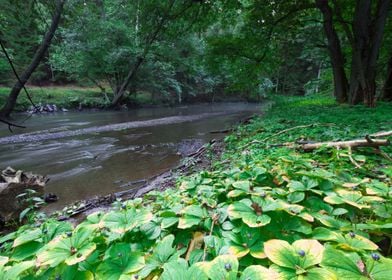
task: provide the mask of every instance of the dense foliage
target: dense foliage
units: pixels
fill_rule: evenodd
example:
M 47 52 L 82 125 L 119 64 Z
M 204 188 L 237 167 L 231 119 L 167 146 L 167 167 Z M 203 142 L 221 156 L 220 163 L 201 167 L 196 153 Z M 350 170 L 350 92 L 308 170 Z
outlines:
M 391 129 L 391 105 L 381 104 L 377 110 L 361 107 L 344 107 L 335 105 L 330 98 L 320 97 L 316 99 L 293 99 L 288 102 L 277 99 L 277 103 L 264 119 L 256 118 L 249 124 L 239 127 L 234 133 L 226 138 L 227 150 L 222 159 L 209 171 L 204 171 L 181 179 L 177 188 L 159 192 L 151 192 L 142 198 L 116 203 L 109 213 L 93 213 L 76 227 L 66 222 L 48 220 L 25 226 L 1 238 L 0 275 L 5 279 L 60 279 L 163 279 L 389 279 L 392 272 L 391 245 L 392 210 L 391 193 L 392 170 L 389 160 L 367 148 L 353 151 L 321 148 L 311 153 L 284 147 L 278 144 L 300 140 L 330 140 L 351 139 L 384 129 Z M 315 124 L 306 128 L 286 130 L 304 124 Z M 367 119 L 360 118 L 365 111 Z M 392 152 L 389 146 L 384 152 Z M 348 120 L 343 125 L 341 118 Z
M 375 105 L 377 99 L 391 100 L 391 54 L 390 49 L 392 24 L 390 20 L 391 6 L 389 0 L 357 1 L 330 1 L 326 0 L 280 1 L 243 0 L 229 1 L 158 1 L 154 0 L 142 1 L 99 0 L 95 1 L 64 0 L 65 5 L 61 22 L 50 48 L 29 80 L 37 85 L 52 83 L 74 83 L 100 87 L 105 98 L 101 105 L 114 106 L 124 103 L 132 103 L 138 93 L 149 93 L 153 103 L 181 103 L 185 101 L 212 100 L 229 94 L 257 101 L 271 92 L 300 95 L 323 91 L 333 93 L 338 101 L 343 103 Z M 26 69 L 50 24 L 50 18 L 54 10 L 54 1 L 41 0 L 33 1 L 16 1 L 2 0 L 0 4 L 0 36 L 19 73 Z M 0 56 L 0 83 L 10 85 L 16 80 L 3 52 Z

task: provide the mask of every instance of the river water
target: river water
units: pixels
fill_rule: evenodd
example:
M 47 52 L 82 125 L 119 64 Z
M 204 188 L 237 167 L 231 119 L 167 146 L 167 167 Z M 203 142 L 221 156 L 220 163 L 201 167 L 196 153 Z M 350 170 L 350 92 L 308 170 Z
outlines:
M 260 113 L 262 106 L 258 104 L 236 103 L 220 103 L 216 104 L 193 105 L 171 108 L 151 108 L 135 109 L 127 111 L 71 112 L 42 115 L 34 115 L 24 123 L 27 129 L 16 129 L 12 135 L 3 124 L 0 128 L 0 169 L 10 166 L 14 168 L 49 176 L 50 180 L 45 191 L 57 194 L 60 200 L 49 207 L 54 211 L 76 201 L 125 190 L 128 182 L 149 178 L 177 165 L 183 155 L 189 151 L 189 146 L 196 148 L 214 138 L 224 137 L 224 134 L 211 134 L 210 132 L 227 128 L 250 115 Z

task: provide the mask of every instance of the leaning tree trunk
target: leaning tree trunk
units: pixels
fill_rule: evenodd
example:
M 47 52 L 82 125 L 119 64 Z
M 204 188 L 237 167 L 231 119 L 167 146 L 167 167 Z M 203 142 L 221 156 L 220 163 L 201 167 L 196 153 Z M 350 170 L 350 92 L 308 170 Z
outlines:
M 56 5 L 56 10 L 52 20 L 51 24 L 42 41 L 41 44 L 35 53 L 33 58 L 30 64 L 20 77 L 13 87 L 8 97 L 5 105 L 1 108 L 0 112 L 0 116 L 5 117 L 9 117 L 14 108 L 16 104 L 17 99 L 20 92 L 32 74 L 38 66 L 44 57 L 47 50 L 50 45 L 60 21 L 64 5 L 67 0 L 57 0 Z
M 350 104 L 358 104 L 362 102 L 369 107 L 375 106 L 376 92 L 376 80 L 377 62 L 382 41 L 387 17 L 390 4 L 390 0 L 379 0 L 378 3 L 376 13 L 374 18 L 372 18 L 371 11 L 371 1 L 367 0 L 359 0 L 357 3 L 355 12 L 353 25 L 354 43 L 352 58 L 351 76 L 350 83 L 349 100 Z
M 386 101 L 392 101 L 392 55 L 389 60 L 387 70 L 387 74 L 383 90 L 383 100 Z
M 331 8 L 328 3 L 328 0 L 316 0 L 316 5 L 321 12 L 323 16 L 323 23 L 324 31 L 326 35 L 328 43 L 328 48 L 333 71 L 334 85 L 334 94 L 336 99 L 339 103 L 343 103 L 347 101 L 348 91 L 348 82 L 346 74 L 344 68 L 345 60 L 344 55 L 341 48 L 340 40 L 335 29 L 333 21 L 333 12 Z

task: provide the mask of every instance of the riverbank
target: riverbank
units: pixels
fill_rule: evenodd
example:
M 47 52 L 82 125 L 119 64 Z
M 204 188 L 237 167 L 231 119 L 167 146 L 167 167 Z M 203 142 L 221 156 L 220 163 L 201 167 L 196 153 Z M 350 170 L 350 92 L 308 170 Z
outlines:
M 22 274 L 46 277 L 71 273 L 104 280 L 109 273 L 117 279 L 121 277 L 174 279 L 173 275 L 181 279 L 216 279 L 229 278 L 276 279 L 280 276 L 295 279 L 298 274 L 320 279 L 364 278 L 368 275 L 375 279 L 389 279 L 391 272 L 391 231 L 392 205 L 390 200 L 392 173 L 391 161 L 392 147 L 328 148 L 324 146 L 306 153 L 302 148 L 305 144 L 368 138 L 367 143 L 376 142 L 375 138 L 391 139 L 390 135 L 370 138 L 366 136 L 382 131 L 392 131 L 392 105 L 384 103 L 375 108 L 340 106 L 327 97 L 318 96 L 317 98 L 277 98 L 275 106 L 264 116 L 253 119 L 250 123 L 239 127 L 225 138 L 225 150 L 221 158 L 215 161 L 210 170 L 204 170 L 177 178 L 176 188 L 149 192 L 144 197 L 126 201 L 115 201 L 109 213 L 93 213 L 75 228 L 70 223 L 44 219 L 40 225 L 27 225 L 0 240 L 4 244 L 1 249 L 3 267 Z
M 110 101 L 112 97 L 112 93 L 104 93 L 99 87 L 84 87 L 73 85 L 65 86 L 45 86 L 41 87 L 35 86 L 27 86 L 28 90 L 35 105 L 45 105 L 56 106 L 60 112 L 61 109 L 72 110 L 96 110 L 103 109 L 110 105 Z M 178 103 L 166 96 L 156 96 L 148 92 L 142 91 L 136 92 L 138 93 L 127 97 L 124 101 L 125 106 L 121 109 L 164 106 L 172 106 Z M 32 108 L 32 104 L 24 92 L 21 92 L 15 110 L 17 112 L 25 112 Z M 246 102 L 245 98 L 237 98 L 233 96 L 224 96 L 224 98 L 215 95 L 214 102 Z M 11 89 L 0 85 L 0 108 L 4 105 Z M 191 98 L 189 102 L 193 104 L 210 102 L 211 98 L 206 95 L 199 95 Z

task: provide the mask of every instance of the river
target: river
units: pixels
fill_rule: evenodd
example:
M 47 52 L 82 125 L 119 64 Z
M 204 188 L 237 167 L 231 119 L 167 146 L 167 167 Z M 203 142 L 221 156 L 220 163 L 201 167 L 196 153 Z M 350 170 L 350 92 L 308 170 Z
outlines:
M 253 114 L 261 112 L 261 104 L 235 103 L 218 103 L 185 106 L 170 108 L 150 108 L 134 109 L 127 111 L 69 112 L 40 115 L 34 115 L 25 122 L 27 129 L 16 129 L 12 135 L 4 125 L 0 131 L 0 169 L 10 166 L 14 168 L 49 176 L 50 180 L 45 191 L 54 193 L 59 196 L 59 201 L 49 206 L 51 210 L 57 210 L 76 201 L 125 190 L 128 182 L 149 178 L 177 165 L 182 155 L 186 154 L 190 146 L 194 149 L 214 138 L 224 137 L 224 134 L 213 134 L 209 132 L 224 129 Z M 21 115 L 17 117 L 22 119 L 26 116 Z

